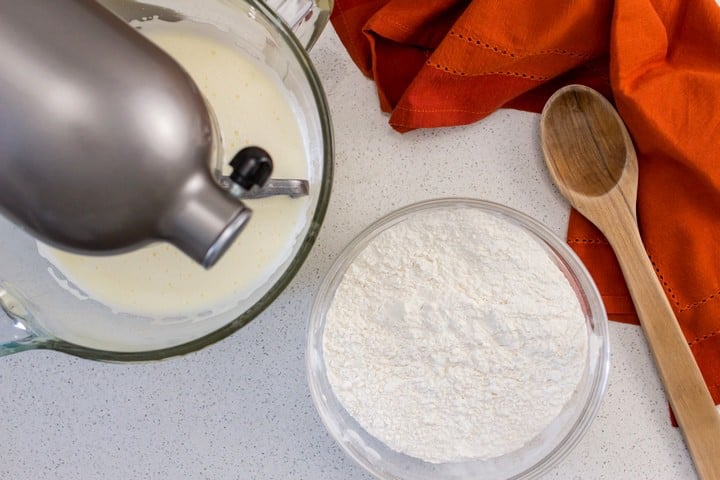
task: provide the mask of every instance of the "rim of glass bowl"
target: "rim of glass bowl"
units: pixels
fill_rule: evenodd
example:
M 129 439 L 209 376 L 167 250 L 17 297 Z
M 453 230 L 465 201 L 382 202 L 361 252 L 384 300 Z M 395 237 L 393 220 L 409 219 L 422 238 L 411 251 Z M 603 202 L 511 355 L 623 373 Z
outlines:
M 607 315 L 598 290 L 585 266 L 568 245 L 537 220 L 515 209 L 490 201 L 461 197 L 428 200 L 412 204 L 396 210 L 374 222 L 359 233 L 340 253 L 326 274 L 317 292 L 307 329 L 306 348 L 306 375 L 314 405 L 326 429 L 345 453 L 375 477 L 382 479 L 399 477 L 390 476 L 371 461 L 350 448 L 337 437 L 337 429 L 329 423 L 332 419 L 330 412 L 322 408 L 321 398 L 325 395 L 315 377 L 311 357 L 314 344 L 319 349 L 318 356 L 322 359 L 322 335 L 325 325 L 325 316 L 335 291 L 348 267 L 376 236 L 414 213 L 421 211 L 451 207 L 468 206 L 500 216 L 526 230 L 543 241 L 565 264 L 579 286 L 593 324 L 593 329 L 602 341 L 598 354 L 598 363 L 594 371 L 590 372 L 593 380 L 589 388 L 589 393 L 579 416 L 561 441 L 541 459 L 527 470 L 515 475 L 511 479 L 525 479 L 538 478 L 554 467 L 568 455 L 587 431 L 595 417 L 607 390 L 610 362 L 609 329 Z M 319 335 L 320 345 L 313 341 L 315 332 Z
M 112 362 L 137 362 L 159 360 L 175 356 L 184 355 L 208 346 L 229 336 L 250 322 L 274 301 L 287 286 L 302 266 L 316 240 L 324 218 L 329 201 L 333 176 L 334 138 L 328 103 L 318 75 L 309 57 L 308 53 L 282 19 L 261 1 L 255 0 L 244 0 L 240 2 L 233 0 L 237 4 L 246 3 L 250 8 L 250 12 L 264 17 L 286 43 L 302 68 L 312 92 L 318 109 L 323 141 L 322 175 L 319 183 L 320 189 L 317 205 L 306 234 L 299 249 L 283 274 L 258 301 L 232 321 L 212 332 L 197 339 L 175 346 L 161 349 L 133 352 L 109 351 L 89 348 L 59 339 L 50 339 L 34 345 L 38 349 L 51 349 L 87 359 Z

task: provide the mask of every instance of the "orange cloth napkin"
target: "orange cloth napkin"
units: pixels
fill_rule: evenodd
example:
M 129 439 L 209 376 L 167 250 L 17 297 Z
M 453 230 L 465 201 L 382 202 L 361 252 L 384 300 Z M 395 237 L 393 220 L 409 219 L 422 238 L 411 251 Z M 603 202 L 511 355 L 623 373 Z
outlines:
M 398 131 L 471 123 L 502 107 L 539 111 L 550 94 L 566 83 L 581 83 L 599 90 L 614 100 L 637 145 L 640 169 L 638 212 L 641 233 L 651 259 L 716 403 L 720 402 L 720 216 L 720 9 L 713 0 L 441 0 L 424 2 L 413 0 L 336 0 L 331 22 L 359 69 L 376 81 L 381 108 L 390 113 L 389 124 Z M 611 319 L 635 322 L 635 312 L 614 256 L 602 235 L 576 212 L 571 214 L 567 241 L 587 265 L 601 292 Z

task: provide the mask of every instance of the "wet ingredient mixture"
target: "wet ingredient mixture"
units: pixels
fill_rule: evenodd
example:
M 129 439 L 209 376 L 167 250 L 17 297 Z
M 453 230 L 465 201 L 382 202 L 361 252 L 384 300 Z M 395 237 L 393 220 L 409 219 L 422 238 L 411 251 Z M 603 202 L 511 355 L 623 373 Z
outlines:
M 168 244 L 159 243 L 125 254 L 102 257 L 82 256 L 39 244 L 40 254 L 48 258 L 57 270 L 87 295 L 116 311 L 154 318 L 188 317 L 207 312 L 220 313 L 236 305 L 265 283 L 289 256 L 307 219 L 308 198 L 277 197 L 246 201 L 254 213 L 251 221 L 221 260 L 208 271 Z M 301 129 L 291 101 L 279 81 L 246 54 L 242 53 L 227 39 L 192 24 L 175 23 L 168 25 L 159 21 L 142 22 L 141 31 L 178 61 L 194 79 L 212 107 L 221 129 L 226 162 L 240 149 L 248 145 L 260 145 L 274 158 L 274 176 L 281 178 L 308 178 L 308 162 Z

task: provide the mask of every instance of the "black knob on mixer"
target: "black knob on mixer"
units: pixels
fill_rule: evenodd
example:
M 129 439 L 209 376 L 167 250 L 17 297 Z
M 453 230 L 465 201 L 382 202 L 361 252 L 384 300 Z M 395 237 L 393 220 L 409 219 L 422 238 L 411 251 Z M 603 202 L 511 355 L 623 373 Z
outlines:
M 240 185 L 243 189 L 248 190 L 255 186 L 263 187 L 270 178 L 273 168 L 273 162 L 270 156 L 264 149 L 254 146 L 242 148 L 229 163 L 233 170 L 230 177 L 233 181 Z

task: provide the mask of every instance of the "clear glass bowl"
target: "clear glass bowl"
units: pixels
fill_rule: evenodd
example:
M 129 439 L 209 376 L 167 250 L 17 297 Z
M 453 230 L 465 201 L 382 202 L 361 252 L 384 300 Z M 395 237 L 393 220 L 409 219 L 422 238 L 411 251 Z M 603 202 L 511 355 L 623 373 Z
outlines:
M 495 203 L 470 199 L 438 199 L 415 204 L 396 211 L 379 220 L 360 233 L 341 253 L 330 269 L 320 287 L 311 314 L 307 335 L 306 365 L 309 384 L 314 403 L 326 428 L 346 453 L 372 474 L 381 479 L 425 480 L 466 479 L 523 479 L 536 478 L 547 472 L 570 452 L 588 428 L 596 414 L 606 390 L 609 370 L 609 351 L 608 320 L 598 291 L 586 269 L 568 246 L 539 222 L 517 211 Z M 451 208 L 474 208 L 493 215 L 520 227 L 538 241 L 551 259 L 563 272 L 576 294 L 585 315 L 588 339 L 588 354 L 585 371 L 578 387 L 560 415 L 541 433 L 520 450 L 493 459 L 434 464 L 394 451 L 368 433 L 343 407 L 335 395 L 328 380 L 323 355 L 322 341 L 327 312 L 332 302 L 336 290 L 349 266 L 377 235 L 421 212 L 435 211 L 439 214 Z
M 49 274 L 50 263 L 39 255 L 35 240 L 0 216 L 0 351 L 0 355 L 32 349 L 52 349 L 91 359 L 109 361 L 140 361 L 155 360 L 188 353 L 224 338 L 248 323 L 267 307 L 286 287 L 304 262 L 316 238 L 325 214 L 330 194 L 333 166 L 333 137 L 329 109 L 320 81 L 304 47 L 283 20 L 261 0 L 102 0 L 103 4 L 136 27 L 145 20 L 154 18 L 171 26 L 180 21 L 191 22 L 214 29 L 231 40 L 234 45 L 275 73 L 295 105 L 295 112 L 301 125 L 308 162 L 310 192 L 305 222 L 290 253 L 278 268 L 247 298 L 241 299 L 231 308 L 216 314 L 175 318 L 161 322 L 135 315 L 118 313 L 96 301 L 78 298 Z

